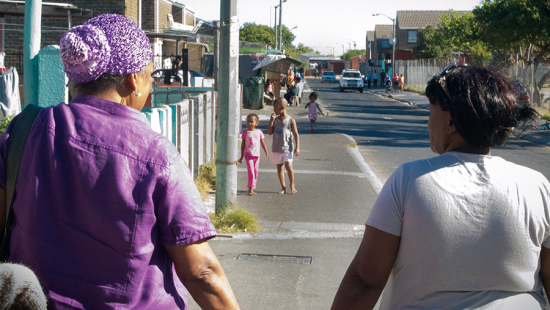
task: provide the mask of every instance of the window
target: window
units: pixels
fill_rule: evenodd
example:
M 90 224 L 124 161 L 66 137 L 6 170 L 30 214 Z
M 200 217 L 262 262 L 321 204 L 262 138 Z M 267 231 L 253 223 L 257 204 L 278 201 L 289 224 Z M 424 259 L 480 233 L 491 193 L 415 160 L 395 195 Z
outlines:
M 408 33 L 408 43 L 417 43 L 417 30 L 409 30 Z
M 349 73 L 344 73 L 343 76 L 344 77 L 356 78 L 360 78 L 361 77 L 359 73 L 353 72 L 347 72 Z
M 381 45 L 381 48 L 390 48 L 390 45 L 389 40 L 382 40 L 384 41 L 380 41 Z

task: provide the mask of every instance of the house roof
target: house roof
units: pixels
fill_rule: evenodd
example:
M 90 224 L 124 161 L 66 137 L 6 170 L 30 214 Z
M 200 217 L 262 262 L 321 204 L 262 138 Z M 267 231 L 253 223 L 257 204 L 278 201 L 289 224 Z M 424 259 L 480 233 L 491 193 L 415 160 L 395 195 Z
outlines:
M 463 15 L 471 11 L 397 11 L 397 18 L 396 22 L 400 29 L 422 29 L 429 25 L 438 25 L 440 22 L 440 17 L 443 15 L 447 15 L 450 17 L 453 12 Z
M 367 40 L 370 41 L 374 41 L 375 37 L 375 31 L 373 30 L 371 31 L 367 31 Z
M 385 37 L 389 38 L 393 33 L 393 25 L 375 25 L 375 32 L 376 38 L 385 38 Z

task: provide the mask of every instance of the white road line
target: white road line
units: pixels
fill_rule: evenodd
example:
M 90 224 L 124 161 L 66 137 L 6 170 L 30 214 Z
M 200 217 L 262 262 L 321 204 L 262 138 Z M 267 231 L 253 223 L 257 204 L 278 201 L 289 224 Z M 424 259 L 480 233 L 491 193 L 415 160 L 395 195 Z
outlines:
M 361 178 L 364 178 L 369 177 L 363 173 L 351 172 L 337 171 L 315 170 L 296 170 L 295 168 L 294 173 L 297 174 L 309 174 L 330 175 L 334 175 L 353 176 Z M 259 172 L 270 173 L 275 173 L 278 171 L 275 169 L 259 169 Z M 247 168 L 238 168 L 238 172 L 247 172 Z
M 370 182 L 374 190 L 379 194 L 384 184 L 365 161 L 363 157 L 360 153 L 357 147 L 354 148 L 348 147 L 348 151 L 364 174 Z M 350 135 L 342 134 L 346 137 L 351 141 L 356 142 Z

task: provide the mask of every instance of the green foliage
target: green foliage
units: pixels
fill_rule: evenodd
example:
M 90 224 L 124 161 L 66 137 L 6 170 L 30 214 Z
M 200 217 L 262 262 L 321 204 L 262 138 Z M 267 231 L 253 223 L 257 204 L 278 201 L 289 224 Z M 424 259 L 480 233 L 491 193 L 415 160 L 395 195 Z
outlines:
M 346 53 L 341 56 L 341 58 L 342 60 L 349 61 L 350 59 L 360 55 L 364 55 L 366 54 L 366 50 L 348 50 Z
M 473 60 L 473 64 L 475 65 L 482 66 L 486 64 L 490 63 L 493 57 L 493 53 L 489 50 L 487 48 L 483 43 L 479 42 L 478 43 L 470 48 L 470 50 Z
M 6 130 L 11 121 L 12 121 L 14 117 L 13 115 L 8 117 L 0 121 L 0 134 L 3 134 Z
M 298 47 L 297 47 L 291 50 L 296 53 L 300 55 L 308 53 L 313 53 L 314 51 L 313 49 L 299 42 Z
M 425 95 L 425 91 L 423 90 L 418 89 L 411 86 L 408 86 L 408 85 L 404 87 L 404 90 L 407 91 L 417 93 L 421 95 Z
M 264 25 L 258 25 L 254 23 L 244 23 L 240 30 L 239 35 L 239 40 L 244 41 L 274 46 L 275 35 L 274 28 Z M 287 49 L 292 47 L 292 43 L 295 39 L 295 35 L 284 25 L 282 27 L 282 36 L 283 48 Z
M 550 121 L 550 113 L 546 113 L 542 115 L 541 118 L 545 119 L 546 121 Z
M 423 29 L 419 30 L 417 34 L 417 45 L 413 49 L 413 57 L 421 59 L 444 59 L 450 57 L 452 54 L 452 48 L 445 39 L 444 33 L 443 35 L 441 28 L 436 28 L 432 25 L 428 25 Z
M 244 41 L 274 46 L 274 29 L 270 27 L 263 25 L 258 25 L 254 23 L 244 23 L 240 30 L 239 35 L 239 40 Z
M 233 206 L 233 210 L 229 211 L 222 215 L 209 214 L 212 223 L 216 229 L 217 233 L 240 233 L 244 232 L 251 233 L 259 232 L 261 228 L 258 224 L 256 217 L 245 209 L 241 209 Z
M 488 44 L 495 50 L 514 50 L 519 52 L 520 47 L 526 49 L 529 44 L 533 44 L 538 49 L 550 50 L 550 38 L 544 27 L 548 18 L 542 16 L 541 12 L 542 6 L 536 6 L 541 1 L 529 0 L 485 0 L 482 6 L 476 7 L 473 11 L 474 19 L 478 26 L 478 34 L 480 39 Z
M 261 53 L 265 53 L 266 49 L 265 48 L 257 47 L 248 47 L 244 46 L 239 48 L 239 53 L 244 55 Z

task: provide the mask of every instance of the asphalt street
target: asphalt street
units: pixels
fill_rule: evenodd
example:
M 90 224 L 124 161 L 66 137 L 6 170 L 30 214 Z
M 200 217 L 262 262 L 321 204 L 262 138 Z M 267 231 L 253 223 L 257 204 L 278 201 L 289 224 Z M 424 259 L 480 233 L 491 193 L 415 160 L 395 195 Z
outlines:
M 288 112 L 296 120 L 300 136 L 301 153 L 293 163 L 298 194 L 277 195 L 280 188 L 274 166 L 262 154 L 256 196 L 247 196 L 247 181 L 246 165 L 239 165 L 237 205 L 256 214 L 265 230 L 261 233 L 235 235 L 230 238 L 217 238 L 209 242 L 222 264 L 242 309 L 329 309 L 339 284 L 360 243 L 365 221 L 378 194 L 379 187 L 401 163 L 436 156 L 430 149 L 427 125 L 429 112 L 420 105 L 413 106 L 367 90 L 363 93 L 348 91 L 341 93 L 337 83 L 322 83 L 317 79 L 307 79 L 308 87 L 318 94 L 320 102 L 331 116 L 318 118 L 315 134 L 311 134 L 307 112 L 303 107 L 289 107 Z M 550 179 L 550 147 L 514 138 L 505 147 L 493 149 L 493 154 L 537 170 Z M 273 110 L 269 107 L 260 111 L 243 110 L 243 115 L 255 113 L 260 115 L 260 129 L 267 133 L 268 119 Z M 188 309 L 199 309 L 192 299 Z M 271 137 L 266 134 L 266 143 L 270 151 Z M 358 148 L 351 148 L 354 140 Z M 309 100 L 304 96 L 304 105 Z

